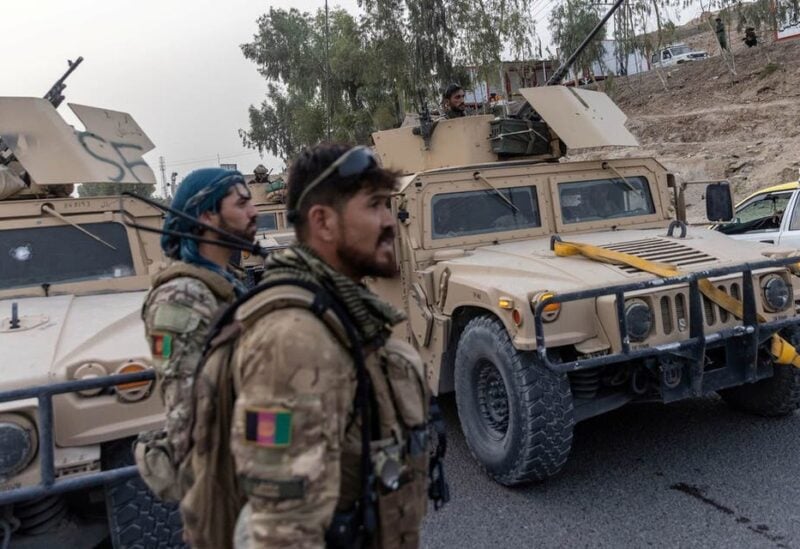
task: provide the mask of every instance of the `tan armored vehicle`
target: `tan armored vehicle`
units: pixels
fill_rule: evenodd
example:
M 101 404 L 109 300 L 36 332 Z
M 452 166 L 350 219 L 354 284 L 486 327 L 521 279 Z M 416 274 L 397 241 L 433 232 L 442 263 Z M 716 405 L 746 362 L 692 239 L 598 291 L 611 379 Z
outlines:
M 131 457 L 131 440 L 138 432 L 156 428 L 163 422 L 163 408 L 156 393 L 140 312 L 151 274 L 164 265 L 157 235 L 129 228 L 121 222 L 119 197 L 71 198 L 72 182 L 155 183 L 153 173 L 141 157 L 154 146 L 129 114 L 79 105 L 70 106 L 86 128 L 80 132 L 67 125 L 47 99 L 0 98 L 0 137 L 6 147 L 0 175 L 0 365 L 0 547 L 16 547 L 93 547 L 109 537 L 115 547 L 172 547 L 181 545 L 181 523 L 176 508 L 156 502 L 139 478 Z M 125 208 L 140 225 L 161 227 L 161 212 L 138 201 L 125 198 Z M 125 373 L 126 384 L 109 377 Z
M 286 246 L 294 240 L 294 234 L 286 218 L 286 210 L 283 193 L 283 180 L 271 181 L 267 180 L 263 181 L 254 180 L 248 181 L 248 186 L 251 192 L 253 203 L 258 211 L 256 241 L 262 248 L 276 250 Z M 241 255 L 241 266 L 245 270 L 248 286 L 254 286 L 258 282 L 263 271 L 264 257 L 244 250 Z
M 473 454 L 492 478 L 506 485 L 547 478 L 559 472 L 569 456 L 575 423 L 634 402 L 670 402 L 717 393 L 730 405 L 756 414 L 776 416 L 792 413 L 800 403 L 800 370 L 788 363 L 799 362 L 793 344 L 800 342 L 793 292 L 798 282 L 786 266 L 798 259 L 775 258 L 775 249 L 761 244 L 735 241 L 718 232 L 686 225 L 670 216 L 673 210 L 683 219 L 682 185 L 655 159 L 634 157 L 607 161 L 558 161 L 565 146 L 579 148 L 637 144 L 624 125 L 625 116 L 604 94 L 560 87 L 521 90 L 535 112 L 518 120 L 475 116 L 373 134 L 382 164 L 403 174 L 393 205 L 399 221 L 396 242 L 399 278 L 371 283 L 375 290 L 407 311 L 406 335 L 422 353 L 430 386 L 438 394 L 454 391 L 462 430 Z M 704 191 L 710 217 L 723 219 L 732 216 L 728 186 L 716 183 Z

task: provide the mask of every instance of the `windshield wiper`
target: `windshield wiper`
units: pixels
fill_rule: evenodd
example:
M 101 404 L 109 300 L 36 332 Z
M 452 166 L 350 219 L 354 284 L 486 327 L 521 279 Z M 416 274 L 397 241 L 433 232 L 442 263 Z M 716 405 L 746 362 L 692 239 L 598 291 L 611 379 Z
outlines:
M 53 209 L 48 205 L 43 205 L 40 210 L 57 218 L 67 224 L 82 232 L 108 247 L 116 251 L 117 248 L 79 225 L 71 221 L 64 216 Z
M 602 169 L 609 169 L 613 171 L 622 181 L 628 190 L 633 191 L 639 190 L 633 185 L 629 182 L 627 180 L 616 168 L 606 161 L 602 162 Z
M 481 181 L 488 186 L 511 208 L 517 213 L 521 213 L 520 212 L 519 208 L 510 201 L 498 188 L 476 171 L 473 174 L 473 179 Z

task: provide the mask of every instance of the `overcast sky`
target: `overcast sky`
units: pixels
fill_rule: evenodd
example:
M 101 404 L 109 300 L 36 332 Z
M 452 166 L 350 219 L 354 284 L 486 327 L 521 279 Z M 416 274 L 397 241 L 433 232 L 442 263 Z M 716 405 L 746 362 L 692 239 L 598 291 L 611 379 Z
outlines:
M 277 170 L 283 163 L 270 155 L 260 159 L 258 153 L 242 146 L 237 129 L 248 127 L 247 108 L 262 101 L 267 87 L 253 63 L 244 59 L 239 46 L 251 40 L 256 30 L 256 20 L 272 6 L 313 11 L 324 5 L 324 0 L 272 0 L 268 2 L 249 0 L 140 0 L 136 2 L 105 0 L 6 0 L 2 2 L 0 96 L 42 96 L 67 67 L 66 60 L 84 56 L 84 62 L 67 82 L 66 101 L 127 112 L 133 115 L 157 147 L 145 157 L 160 181 L 159 157 L 165 158 L 167 179 L 174 170 L 180 178 L 193 169 L 222 163 L 236 163 L 242 172 L 251 172 L 259 162 Z M 532 9 L 536 20 L 545 21 L 556 0 L 543 0 Z M 356 14 L 357 0 L 330 0 L 331 7 L 340 6 Z M 65 103 L 59 110 L 70 123 L 77 123 Z M 545 47 L 549 36 L 542 36 Z
M 269 3 L 251 0 L 141 0 L 134 2 L 87 0 L 2 1 L 2 28 L 0 32 L 3 60 L 0 72 L 0 96 L 42 96 L 67 67 L 66 60 L 84 56 L 84 62 L 67 80 L 66 101 L 58 110 L 70 123 L 78 123 L 65 103 L 74 102 L 131 113 L 157 147 L 145 157 L 160 182 L 159 157 L 165 157 L 167 178 L 174 170 L 181 178 L 194 168 L 217 165 L 217 154 L 223 163 L 236 163 L 243 172 L 251 172 L 258 162 L 277 169 L 283 165 L 278 159 L 266 155 L 262 160 L 257 152 L 243 147 L 237 129 L 248 127 L 247 108 L 262 101 L 266 90 L 265 80 L 256 72 L 256 65 L 243 58 L 239 45 L 251 40 L 257 29 L 255 20 L 272 6 L 312 11 L 324 5 L 324 0 L 273 0 Z M 333 0 L 329 3 L 356 12 L 356 0 Z

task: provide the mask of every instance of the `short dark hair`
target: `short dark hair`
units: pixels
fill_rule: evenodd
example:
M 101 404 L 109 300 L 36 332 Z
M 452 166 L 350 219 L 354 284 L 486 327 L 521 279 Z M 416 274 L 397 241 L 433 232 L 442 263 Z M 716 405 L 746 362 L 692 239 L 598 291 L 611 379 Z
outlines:
M 448 85 L 443 94 L 443 99 L 449 100 L 457 91 L 463 91 L 464 88 L 460 85 L 456 83 L 452 83 Z
M 360 174 L 349 177 L 342 177 L 334 172 L 308 192 L 298 210 L 297 203 L 306 187 L 336 160 L 353 147 L 348 145 L 324 143 L 302 150 L 290 167 L 287 185 L 287 209 L 289 213 L 289 220 L 294 226 L 298 240 L 305 240 L 308 218 L 308 212 L 313 205 L 326 205 L 340 211 L 342 206 L 363 189 L 373 190 L 380 189 L 395 190 L 397 183 L 397 173 L 376 165 Z

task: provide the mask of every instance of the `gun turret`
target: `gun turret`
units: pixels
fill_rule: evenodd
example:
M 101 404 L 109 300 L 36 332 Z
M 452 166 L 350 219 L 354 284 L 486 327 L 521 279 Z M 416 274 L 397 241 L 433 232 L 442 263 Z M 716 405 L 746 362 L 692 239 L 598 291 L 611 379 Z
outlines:
M 424 142 L 425 150 L 430 150 L 431 138 L 433 130 L 433 121 L 424 95 L 424 91 L 421 88 L 418 92 L 418 97 L 420 104 L 419 118 L 420 126 L 413 129 L 413 134 L 421 136 Z
M 83 57 L 79 56 L 75 62 L 68 60 L 68 69 L 51 87 L 44 96 L 55 108 L 58 108 L 65 98 L 62 92 L 63 92 L 66 87 L 65 81 L 69 76 L 83 61 Z
M 65 98 L 63 92 L 66 87 L 65 81 L 69 76 L 83 61 L 83 57 L 80 55 L 76 61 L 68 60 L 68 69 L 51 87 L 44 96 L 53 106 L 54 108 L 58 108 Z M 0 139 L 0 165 L 6 166 L 16 159 L 10 148 Z

